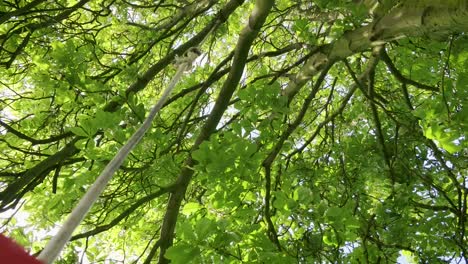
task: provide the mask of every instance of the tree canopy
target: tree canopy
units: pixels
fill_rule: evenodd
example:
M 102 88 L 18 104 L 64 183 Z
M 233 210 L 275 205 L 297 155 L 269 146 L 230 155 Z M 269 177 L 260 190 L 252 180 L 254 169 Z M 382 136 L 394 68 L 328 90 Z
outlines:
M 101 171 L 139 126 L 176 71 L 173 62 L 191 47 L 200 47 L 203 53 L 186 73 L 141 142 L 123 164 L 61 254 L 60 263 L 350 263 L 394 263 L 403 257 L 414 263 L 468 262 L 468 145 L 467 141 L 468 121 L 468 3 L 464 0 L 431 1 L 349 0 L 221 0 L 186 1 L 112 0 L 4 0 L 0 5 L 0 205 L 2 220 L 0 230 L 34 252 L 41 250 Z

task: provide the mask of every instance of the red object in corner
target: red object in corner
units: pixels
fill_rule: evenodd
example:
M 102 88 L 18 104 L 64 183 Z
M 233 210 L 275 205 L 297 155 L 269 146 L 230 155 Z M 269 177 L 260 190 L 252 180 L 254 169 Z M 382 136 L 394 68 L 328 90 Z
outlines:
M 30 255 L 19 245 L 12 240 L 8 238 L 2 234 L 0 234 L 0 263 L 10 264 L 43 264 L 34 257 Z

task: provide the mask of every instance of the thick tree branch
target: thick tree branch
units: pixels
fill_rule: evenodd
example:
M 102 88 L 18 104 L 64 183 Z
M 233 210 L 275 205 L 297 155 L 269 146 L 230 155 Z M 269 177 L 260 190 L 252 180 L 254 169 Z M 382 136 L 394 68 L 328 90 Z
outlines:
M 6 123 L 0 120 L 0 125 L 4 127 L 7 131 L 13 134 L 19 138 L 23 139 L 30 142 L 33 145 L 42 144 L 46 144 L 51 143 L 64 139 L 73 135 L 73 133 L 69 132 L 64 133 L 60 135 L 54 136 L 49 137 L 51 138 L 43 139 L 35 139 L 24 134 L 16 130 Z
M 0 24 L 4 23 L 5 22 L 11 18 L 11 17 L 20 16 L 25 12 L 29 10 L 46 1 L 47 0 L 35 0 L 31 2 L 22 7 L 12 11 L 4 13 L 1 17 L 0 15 Z
M 233 94 L 237 87 L 243 72 L 250 48 L 271 9 L 274 1 L 268 0 L 257 0 L 247 25 L 241 32 L 237 43 L 232 66 L 228 76 L 216 100 L 215 104 L 211 113 L 197 138 L 192 150 L 197 149 L 202 142 L 209 139 L 210 135 L 215 132 L 217 125 L 226 109 Z M 192 168 L 195 163 L 191 156 L 186 160 L 183 168 L 176 182 L 178 187 L 172 194 L 168 203 L 161 232 L 161 243 L 160 248 L 159 263 L 169 263 L 164 255 L 167 250 L 172 244 L 175 227 L 181 203 L 194 172 Z M 231 1 L 228 5 L 230 4 L 233 10 L 244 1 Z
M 289 137 L 301 123 L 306 113 L 310 106 L 310 104 L 319 90 L 328 72 L 332 65 L 330 64 L 325 66 L 317 80 L 309 95 L 304 101 L 303 105 L 298 115 L 292 124 L 288 125 L 286 131 L 282 133 L 280 137 L 269 154 L 262 163 L 265 171 L 265 198 L 264 213 L 268 228 L 268 236 L 277 247 L 281 251 L 281 246 L 277 236 L 277 232 L 271 219 L 271 210 L 270 206 L 271 198 L 271 168 L 274 161 L 277 156 L 280 152 L 285 142 Z
M 28 170 L 20 177 L 14 182 L 8 185 L 0 194 L 0 211 L 4 211 L 14 207 L 25 192 L 25 191 L 34 189 L 35 184 L 39 183 L 42 177 L 55 168 L 57 164 L 63 162 L 70 157 L 79 152 L 79 150 L 75 147 L 75 143 L 80 139 L 80 137 L 76 137 L 62 149 L 39 163 L 32 168 Z
M 284 94 L 290 97 L 297 93 L 297 91 L 315 75 L 319 72 L 321 68 L 328 63 L 344 59 L 353 54 L 369 50 L 375 46 L 381 45 L 390 41 L 407 37 L 430 36 L 435 33 L 441 34 L 445 34 L 465 32 L 468 28 L 468 11 L 466 7 L 457 9 L 451 8 L 437 8 L 423 7 L 411 8 L 403 6 L 395 9 L 374 23 L 345 33 L 342 37 L 332 43 L 323 45 L 317 48 L 313 48 L 315 54 L 308 60 L 285 90 Z
M 384 49 L 381 54 L 381 58 L 386 64 L 389 70 L 390 70 L 397 80 L 401 82 L 402 84 L 406 85 L 408 84 L 420 89 L 431 91 L 439 91 L 438 87 L 434 87 L 417 82 L 411 79 L 409 79 L 403 76 L 403 74 L 399 71 L 390 58 L 387 53 Z

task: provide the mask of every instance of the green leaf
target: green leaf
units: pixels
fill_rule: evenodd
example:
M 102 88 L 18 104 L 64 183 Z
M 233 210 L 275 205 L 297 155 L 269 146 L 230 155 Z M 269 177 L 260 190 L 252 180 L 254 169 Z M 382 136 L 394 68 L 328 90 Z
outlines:
M 343 209 L 338 207 L 331 207 L 327 209 L 326 214 L 329 217 L 333 218 L 337 218 L 341 216 L 343 212 Z
M 69 130 L 73 133 L 78 136 L 88 137 L 88 135 L 84 129 L 80 127 L 70 127 Z
M 101 128 L 112 128 L 118 124 L 118 117 L 115 113 L 111 113 L 100 110 L 99 109 L 96 113 L 94 120 L 92 120 L 93 126 Z
M 310 189 L 306 187 L 302 186 L 300 186 L 294 190 L 294 192 L 293 196 L 294 200 L 304 203 L 308 203 L 309 202 L 313 199 L 313 195 Z
M 329 234 L 324 236 L 323 237 L 323 241 L 326 245 L 333 246 L 338 246 L 338 242 L 337 244 L 336 240 L 333 235 Z
M 178 264 L 193 263 L 193 262 L 200 253 L 200 249 L 196 246 L 189 245 L 181 243 L 176 245 L 169 248 L 166 252 L 164 256 L 168 259 L 171 260 L 171 263 Z
M 438 141 L 443 149 L 444 149 L 451 154 L 453 154 L 457 152 L 462 150 L 463 148 L 462 146 L 457 144 L 453 142 L 450 138 L 446 137 L 447 138 L 442 138 L 438 140 Z
M 182 211 L 183 214 L 188 215 L 195 213 L 201 209 L 203 208 L 199 203 L 191 202 L 187 203 L 186 203 L 183 208 Z
M 206 239 L 209 235 L 211 233 L 216 230 L 216 224 L 212 221 L 208 219 L 204 218 L 202 218 L 197 222 L 196 227 L 196 232 L 199 239 L 202 240 Z

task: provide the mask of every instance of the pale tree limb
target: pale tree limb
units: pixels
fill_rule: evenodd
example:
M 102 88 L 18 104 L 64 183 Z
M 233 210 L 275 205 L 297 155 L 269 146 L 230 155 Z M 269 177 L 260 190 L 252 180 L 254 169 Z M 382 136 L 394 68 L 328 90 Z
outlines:
M 150 112 L 141 126 L 130 138 L 103 170 L 99 176 L 70 214 L 56 235 L 52 238 L 37 258 L 46 264 L 52 263 L 58 256 L 65 245 L 70 239 L 73 232 L 84 218 L 90 209 L 115 173 L 120 167 L 129 154 L 140 141 L 151 126 L 152 121 L 161 108 L 184 73 L 191 65 L 195 58 L 190 58 L 190 61 L 185 61 L 179 65 L 176 73 L 156 104 L 152 108 Z
M 293 79 L 284 90 L 283 94 L 289 97 L 293 97 L 298 91 L 302 87 L 325 67 L 329 63 L 341 60 L 358 52 L 369 51 L 373 47 L 381 45 L 391 41 L 408 37 L 426 37 L 440 39 L 440 36 L 456 33 L 465 32 L 468 28 L 468 9 L 465 5 L 458 8 L 437 8 L 429 5 L 425 7 L 402 6 L 395 8 L 374 23 L 359 28 L 352 31 L 345 32 L 339 39 L 331 43 L 314 48 L 317 52 L 304 65 Z

